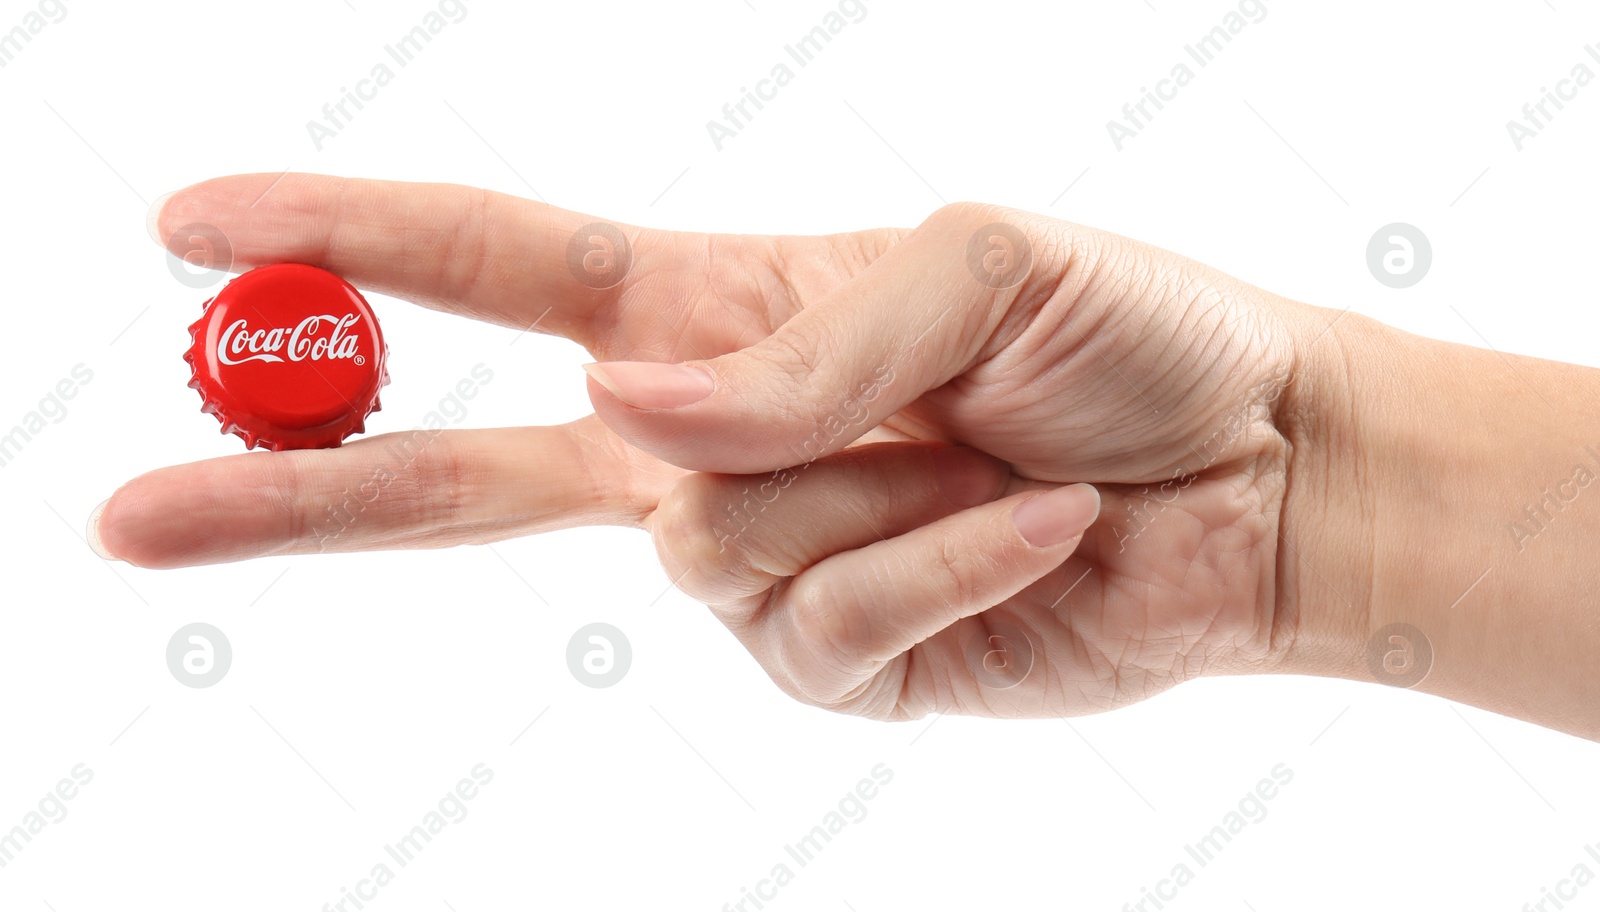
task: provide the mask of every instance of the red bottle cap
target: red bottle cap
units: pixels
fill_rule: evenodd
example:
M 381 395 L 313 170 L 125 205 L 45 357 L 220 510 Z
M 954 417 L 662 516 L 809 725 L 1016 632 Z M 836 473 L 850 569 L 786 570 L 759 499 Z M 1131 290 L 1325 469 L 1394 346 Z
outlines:
M 385 366 L 387 352 L 376 318 L 359 291 L 336 275 L 309 265 L 283 264 L 257 268 L 230 281 L 205 307 L 204 315 L 190 327 L 191 345 L 184 357 L 193 371 L 188 385 L 201 393 L 204 412 L 216 415 L 224 433 L 236 433 L 250 446 L 273 450 L 335 447 L 352 434 L 362 432 L 367 415 L 380 409 L 379 390 L 390 381 Z

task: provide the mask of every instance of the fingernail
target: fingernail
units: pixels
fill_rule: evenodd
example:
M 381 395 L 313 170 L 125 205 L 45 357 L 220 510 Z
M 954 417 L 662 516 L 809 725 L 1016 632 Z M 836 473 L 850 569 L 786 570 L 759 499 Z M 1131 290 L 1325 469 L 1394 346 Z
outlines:
M 1013 520 L 1020 535 L 1035 547 L 1050 547 L 1080 536 L 1098 516 L 1100 508 L 1100 496 L 1092 485 L 1080 483 L 1044 492 L 1025 501 L 1014 510 Z
M 686 365 L 656 362 L 620 361 L 582 365 L 584 370 L 617 398 L 634 407 L 644 409 L 672 409 L 704 400 L 714 389 L 714 378 L 706 369 Z
M 167 201 L 174 195 L 176 191 L 165 194 L 156 199 L 151 205 L 147 213 L 147 231 L 154 242 L 159 246 L 166 248 L 166 239 L 161 236 L 159 222 L 161 213 Z
M 996 469 L 994 460 L 977 450 L 962 446 L 949 446 L 933 450 L 932 457 L 936 481 L 941 492 L 952 504 L 964 508 L 990 502 L 999 492 L 1003 479 Z
M 105 500 L 95 507 L 89 516 L 87 523 L 86 538 L 89 546 L 95 554 L 105 560 L 117 560 L 106 549 L 102 541 L 99 531 L 99 525 L 101 517 L 109 501 Z

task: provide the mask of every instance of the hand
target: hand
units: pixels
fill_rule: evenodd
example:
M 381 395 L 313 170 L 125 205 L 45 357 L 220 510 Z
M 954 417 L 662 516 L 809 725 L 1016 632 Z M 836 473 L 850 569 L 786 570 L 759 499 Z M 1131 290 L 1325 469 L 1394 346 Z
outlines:
M 1296 447 L 1319 421 L 1302 396 L 1328 373 L 1304 371 L 1306 356 L 1336 316 L 1274 297 L 1196 263 L 1119 237 L 1024 213 L 973 204 L 943 208 L 859 273 L 738 353 L 680 365 L 639 362 L 591 365 L 591 395 L 600 416 L 624 441 L 698 473 L 679 480 L 647 521 L 669 575 L 715 610 L 787 692 L 807 702 L 879 718 L 913 718 L 932 711 L 1018 716 L 1074 715 L 1138 700 L 1200 673 L 1271 669 L 1286 656 L 1297 622 L 1295 558 L 1280 544 Z M 911 442 L 850 446 L 879 423 L 909 435 Z M 1300 515 L 1320 516 L 1316 503 L 1301 504 Z
M 878 230 L 815 239 L 681 235 L 625 227 L 634 262 L 622 284 L 603 290 L 581 284 L 566 264 L 567 239 L 592 218 L 465 188 L 346 181 L 264 175 L 213 180 L 174 195 L 158 215 L 159 234 L 193 221 L 214 224 L 230 239 L 241 267 L 296 260 L 326 267 L 365 287 L 522 330 L 551 308 L 535 329 L 575 339 L 600 359 L 589 388 L 600 415 L 562 427 L 443 432 L 351 526 L 331 538 L 316 535 L 319 516 L 381 463 L 385 436 L 326 451 L 242 455 L 156 471 L 124 485 L 98 515 L 98 541 L 107 553 L 143 566 L 180 566 L 268 554 L 475 543 L 579 524 L 609 522 L 649 527 L 673 579 L 712 606 L 786 691 L 814 704 L 886 719 L 940 711 L 1052 716 L 1098 710 L 1142 698 L 1202 672 L 1262 669 L 1281 657 L 1293 635 L 1292 561 L 1279 545 L 1297 438 L 1306 433 L 1302 355 L 1329 319 L 1172 254 L 1105 233 L 1014 211 L 964 204 L 943 208 L 915 231 Z

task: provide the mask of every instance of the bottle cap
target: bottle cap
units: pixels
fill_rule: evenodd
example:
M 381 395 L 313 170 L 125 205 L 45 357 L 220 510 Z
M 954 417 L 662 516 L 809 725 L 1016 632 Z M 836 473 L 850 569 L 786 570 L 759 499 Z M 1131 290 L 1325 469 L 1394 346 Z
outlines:
M 379 390 L 390 381 L 385 367 L 387 351 L 374 313 L 357 290 L 335 274 L 308 265 L 284 264 L 259 267 L 233 279 L 206 304 L 202 317 L 190 326 L 191 344 L 183 359 L 191 365 L 190 387 L 200 392 L 203 412 L 216 415 L 224 433 L 238 434 L 250 446 L 273 450 L 336 447 L 349 435 L 363 431 L 366 417 L 380 408 Z

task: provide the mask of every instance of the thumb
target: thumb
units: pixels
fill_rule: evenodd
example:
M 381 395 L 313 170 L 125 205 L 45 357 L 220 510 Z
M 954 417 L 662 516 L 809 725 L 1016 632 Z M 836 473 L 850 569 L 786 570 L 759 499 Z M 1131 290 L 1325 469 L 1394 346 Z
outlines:
M 806 463 L 846 447 L 918 397 L 960 375 L 978 361 L 988 340 L 1019 301 L 1041 299 L 1052 292 L 1058 268 L 1040 261 L 1041 255 L 1063 245 L 1039 243 L 1042 217 L 989 206 L 958 204 L 944 207 L 840 289 L 789 319 L 768 337 L 750 347 L 713 359 L 676 364 L 624 361 L 585 365 L 591 377 L 589 392 L 599 417 L 621 438 L 667 462 L 698 471 L 750 474 Z

